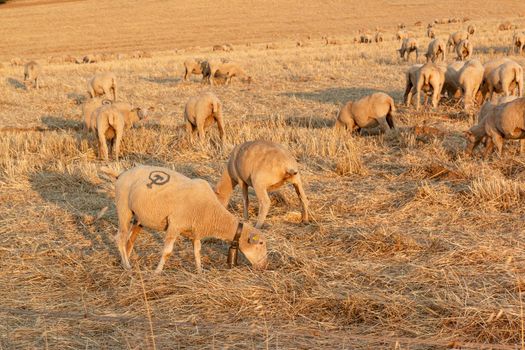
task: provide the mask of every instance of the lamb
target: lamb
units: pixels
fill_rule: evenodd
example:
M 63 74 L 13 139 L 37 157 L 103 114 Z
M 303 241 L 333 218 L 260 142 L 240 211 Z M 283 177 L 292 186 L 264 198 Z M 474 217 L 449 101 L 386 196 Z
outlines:
M 210 92 L 207 92 L 200 95 L 190 98 L 185 107 L 184 118 L 187 132 L 192 140 L 194 131 L 197 130 L 201 142 L 203 142 L 205 137 L 205 129 L 209 127 L 214 121 L 217 122 L 221 142 L 224 142 L 224 124 L 222 116 L 222 104 L 216 95 Z
M 117 107 L 110 105 L 104 105 L 96 110 L 96 130 L 98 138 L 99 154 L 99 158 L 106 160 L 108 160 L 108 150 L 107 141 L 110 141 L 110 146 L 114 152 L 115 160 L 118 161 L 119 159 L 120 143 L 124 132 L 125 122 L 123 114 L 119 111 Z
M 378 92 L 362 98 L 355 102 L 350 101 L 346 103 L 338 113 L 335 125 L 336 129 L 344 128 L 353 132 L 358 131 L 362 128 L 374 127 L 379 125 L 385 133 L 389 129 L 395 129 L 393 117 L 396 111 L 394 100 L 387 94 L 382 92 Z
M 440 96 L 445 79 L 445 71 L 439 66 L 430 62 L 428 62 L 412 73 L 413 76 L 411 80 L 407 73 L 407 84 L 405 93 L 407 104 L 410 104 L 414 90 L 416 94 L 416 110 L 419 110 L 420 104 L 420 96 L 422 90 L 426 95 L 432 88 L 432 104 L 433 108 L 437 108 Z M 417 78 L 414 86 L 413 78 Z
M 482 88 L 482 92 L 485 97 L 488 92 L 489 96 L 489 99 L 492 99 L 494 92 L 499 93 L 503 93 L 508 97 L 514 89 L 518 88 L 518 96 L 523 96 L 523 68 L 517 63 L 511 60 L 504 61 L 502 60 L 503 63 L 492 70 L 489 73 L 484 80 Z M 484 75 L 487 71 L 487 65 L 485 68 Z
M 204 71 L 208 62 L 204 60 L 196 59 L 189 59 L 185 61 L 184 60 L 184 64 L 185 72 L 183 80 L 187 81 L 189 76 L 192 74 L 197 74 L 195 75 L 203 74 L 203 81 L 205 81 L 204 75 Z
M 102 106 L 111 104 L 111 100 L 96 97 L 94 98 L 88 99 L 83 103 L 82 107 L 82 111 L 84 123 L 84 131 L 96 131 L 96 114 L 94 113 L 98 108 Z
M 463 94 L 464 108 L 466 111 L 469 108 L 479 91 L 483 78 L 484 68 L 480 61 L 476 59 L 472 59 L 465 63 L 465 65 L 460 69 L 458 77 L 459 86 L 460 86 Z
M 427 51 L 428 52 L 424 55 L 427 57 L 427 62 L 431 62 L 429 61 L 435 62 L 439 57 L 443 62 L 445 59 L 445 44 L 443 40 L 438 38 L 432 40 L 429 44 Z
M 522 54 L 520 53 L 525 52 L 525 32 L 521 32 L 523 33 L 515 33 L 513 37 L 513 43 L 515 53 L 517 50 L 517 54 Z
M 244 70 L 236 63 L 225 63 L 218 65 L 215 69 L 210 71 L 214 74 L 210 76 L 214 78 L 221 77 L 221 76 L 225 78 L 225 83 L 230 85 L 232 77 L 239 77 L 243 81 L 248 83 L 252 83 L 252 77 L 246 74 Z
M 481 108 L 478 115 L 478 124 L 473 126 L 467 131 L 465 133 L 465 137 L 467 141 L 465 152 L 467 156 L 472 156 L 474 149 L 478 146 L 480 142 L 486 139 L 485 122 L 490 114 L 493 113 L 496 106 L 515 100 L 518 97 L 512 96 L 506 97 L 501 97 L 496 104 L 489 101 L 486 102 Z M 521 152 L 523 152 L 525 143 L 524 145 L 523 140 L 521 143 Z
M 474 24 L 470 24 L 467 28 L 467 32 L 471 35 L 475 35 L 474 34 L 476 31 L 476 26 Z
M 467 31 L 459 31 L 457 32 L 451 33 L 447 42 L 447 51 L 450 52 L 452 48 L 455 48 L 462 40 L 466 40 L 469 39 L 470 35 Z
M 255 227 L 261 228 L 268 213 L 271 203 L 268 194 L 268 190 L 275 190 L 287 182 L 292 184 L 302 204 L 302 223 L 308 223 L 308 201 L 304 191 L 299 171 L 298 163 L 288 150 L 281 145 L 269 141 L 257 140 L 237 145 L 231 152 L 227 165 L 216 187 L 216 194 L 222 205 L 227 206 L 233 191 L 237 184 L 241 185 L 243 196 L 243 211 L 244 219 L 248 221 L 248 208 L 249 204 L 248 193 L 248 187 L 252 185 L 259 201 L 259 210 L 258 217 Z
M 40 88 L 39 87 L 39 77 L 41 73 L 41 67 L 38 63 L 34 61 L 29 61 L 31 62 L 26 63 L 24 67 L 24 82 L 29 81 L 29 83 L 33 83 L 36 89 Z
M 112 93 L 114 102 L 117 98 L 117 87 L 116 78 L 115 74 L 109 72 L 96 74 L 88 83 L 88 93 L 91 98 L 104 95 L 110 96 L 110 92 Z
M 495 144 L 499 156 L 501 157 L 504 143 L 504 139 L 525 139 L 525 98 L 522 97 L 495 107 L 492 113 L 489 113 L 485 121 L 485 131 L 487 135 L 487 142 L 484 157 L 485 159 L 491 153 Z M 523 152 L 524 145 L 522 141 L 521 145 L 521 149 Z
M 101 170 L 116 178 L 115 187 L 115 200 L 119 224 L 115 240 L 125 269 L 131 269 L 129 257 L 133 249 L 135 240 L 143 227 L 161 231 L 167 231 L 160 260 L 154 273 L 160 273 L 173 250 L 173 245 L 180 235 L 192 240 L 197 274 L 202 271 L 201 256 L 201 240 L 208 237 L 238 242 L 238 247 L 252 265 L 258 269 L 264 269 L 267 264 L 267 246 L 264 234 L 248 224 L 243 224 L 220 203 L 209 184 L 201 179 L 191 179 L 168 168 L 141 165 L 128 170 L 119 175 L 109 170 Z
M 416 57 L 416 62 L 418 59 L 419 55 L 418 51 L 417 42 L 415 38 L 406 38 L 404 39 L 403 39 L 401 48 L 399 49 L 398 50 L 401 58 L 404 58 L 406 52 L 406 61 L 409 61 L 410 54 L 415 51 Z
M 457 56 L 458 60 L 462 61 L 471 58 L 473 51 L 473 47 L 472 43 L 468 40 L 462 40 L 456 45 L 455 49 Z
M 459 81 L 459 73 L 465 64 L 465 61 L 457 61 L 448 65 L 445 72 L 445 81 L 442 90 L 443 93 L 446 93 L 449 99 L 460 99 L 462 91 Z

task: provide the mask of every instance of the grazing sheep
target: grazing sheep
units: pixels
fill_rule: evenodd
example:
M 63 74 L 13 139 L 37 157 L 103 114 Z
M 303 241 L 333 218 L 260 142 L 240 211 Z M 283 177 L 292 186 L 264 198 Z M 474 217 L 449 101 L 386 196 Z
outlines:
M 330 39 L 327 37 L 323 37 L 321 38 L 325 41 L 325 45 L 339 45 L 342 43 L 339 40 L 335 39 Z
M 492 99 L 494 92 L 498 93 L 502 93 L 506 96 L 508 96 L 517 88 L 519 97 L 523 96 L 523 68 L 517 63 L 511 60 L 501 60 L 503 63 L 491 70 L 489 74 L 485 75 L 487 72 L 487 65 L 485 66 L 484 77 L 482 88 L 482 92 L 485 100 L 487 94 L 489 94 L 489 99 Z
M 411 103 L 411 99 L 412 95 L 411 92 L 415 87 L 417 84 L 417 76 L 419 69 L 424 65 L 420 64 L 416 64 L 409 67 L 406 73 L 406 86 L 404 96 L 404 101 L 407 107 L 409 107 Z
M 145 121 L 149 117 L 150 113 L 156 110 L 152 106 L 147 108 L 145 107 L 134 107 L 130 104 L 125 102 L 114 102 L 112 105 L 119 110 L 119 112 L 123 115 L 124 119 L 125 126 L 126 130 L 131 128 L 141 121 Z
M 213 71 L 210 65 L 210 69 L 213 74 L 211 76 L 215 79 L 219 77 L 223 77 L 227 80 L 225 82 L 227 85 L 230 84 L 233 77 L 237 77 L 244 82 L 251 83 L 252 81 L 252 77 L 246 74 L 244 70 L 236 63 L 224 63 L 217 66 Z
M 428 28 L 427 29 L 427 37 L 432 38 L 430 39 L 435 39 L 436 37 L 435 31 L 434 28 L 430 27 Z
M 413 84 L 413 80 L 409 78 L 407 72 L 407 84 L 405 92 L 407 103 L 409 105 L 415 90 L 416 96 L 416 110 L 419 110 L 421 91 L 425 92 L 425 101 L 426 99 L 426 94 L 432 89 L 432 104 L 433 108 L 437 108 L 440 96 L 445 79 L 445 70 L 439 66 L 431 62 L 427 62 L 412 74 L 416 77 L 415 87 Z
M 233 47 L 229 44 L 226 44 L 222 45 L 214 45 L 212 49 L 214 50 L 212 51 L 223 51 L 228 52 L 233 51 Z
M 24 67 L 24 82 L 28 82 L 32 84 L 34 84 L 35 88 L 39 89 L 39 77 L 41 73 L 41 67 L 38 63 L 34 61 L 29 61 L 31 62 L 26 63 Z
M 397 31 L 396 35 L 396 39 L 399 40 L 403 40 L 409 37 L 409 35 L 407 31 L 403 30 L 398 30 L 400 31 Z
M 454 48 L 463 40 L 469 39 L 470 34 L 466 31 L 459 31 L 457 32 L 451 33 L 447 42 L 447 51 L 450 52 Z
M 459 87 L 460 85 L 463 95 L 464 109 L 467 110 L 470 106 L 478 93 L 483 79 L 484 68 L 480 61 L 476 59 L 473 59 L 466 62 L 464 66 L 460 69 L 458 77 Z
M 103 73 L 96 74 L 93 78 L 89 80 L 88 85 L 88 93 L 91 98 L 104 95 L 109 96 L 111 91 L 113 97 L 113 101 L 116 101 L 117 97 L 117 86 L 115 73 L 107 72 Z
M 476 31 L 476 26 L 474 24 L 470 24 L 467 28 L 467 32 L 471 35 L 474 35 Z
M 297 162 L 288 150 L 281 145 L 268 141 L 258 140 L 246 142 L 235 147 L 230 154 L 227 166 L 216 187 L 216 193 L 219 200 L 224 206 L 228 205 L 232 192 L 237 184 L 241 185 L 243 196 L 243 211 L 244 219 L 248 221 L 248 208 L 249 204 L 248 193 L 248 187 L 252 185 L 259 201 L 259 213 L 255 228 L 261 228 L 269 211 L 271 202 L 267 191 L 275 190 L 287 182 L 292 183 L 302 204 L 302 222 L 308 223 L 308 201 L 304 192 Z
M 403 23 L 399 23 L 397 26 L 398 29 L 402 29 L 406 28 L 406 25 Z
M 373 41 L 372 36 L 369 34 L 361 34 L 360 39 L 360 43 L 372 43 Z
M 443 62 L 445 59 L 445 50 L 446 52 L 444 40 L 437 38 L 432 40 L 429 44 L 427 51 L 428 52 L 424 55 L 427 57 L 427 62 L 431 61 L 434 62 L 440 57 Z
M 409 60 L 410 54 L 415 51 L 416 57 L 416 61 L 418 60 L 419 54 L 417 44 L 417 42 L 415 38 L 407 38 L 403 39 L 401 48 L 399 49 L 398 50 L 401 58 L 405 58 L 405 52 L 406 54 L 406 59 L 404 59 L 408 62 Z
M 205 129 L 209 127 L 213 122 L 217 122 L 221 142 L 224 142 L 224 124 L 222 116 L 222 104 L 216 95 L 210 92 L 207 92 L 200 95 L 190 98 L 185 107 L 184 118 L 187 132 L 191 140 L 193 140 L 193 133 L 197 130 L 201 142 L 203 142 L 205 137 Z
M 474 150 L 486 137 L 485 126 L 485 122 L 489 114 L 493 113 L 496 106 L 515 100 L 518 97 L 512 96 L 502 97 L 495 103 L 488 101 L 484 103 L 480 110 L 478 114 L 478 124 L 473 126 L 467 131 L 464 133 L 467 142 L 465 150 L 466 155 L 471 156 Z M 524 144 L 522 140 L 521 145 L 521 154 L 524 148 L 523 149 Z
M 95 63 L 101 61 L 101 56 L 97 54 L 91 54 L 84 56 L 82 60 L 83 63 Z
M 209 184 L 201 179 L 191 179 L 170 169 L 151 166 L 137 166 L 118 175 L 114 172 L 102 169 L 106 173 L 117 178 L 115 185 L 115 200 L 119 224 L 119 228 L 115 239 L 124 268 L 131 269 L 129 258 L 138 235 L 143 227 L 161 231 L 167 231 L 160 259 L 155 272 L 160 273 L 173 250 L 173 245 L 180 235 L 192 239 L 197 273 L 201 273 L 201 240 L 208 237 L 237 242 L 240 250 L 255 268 L 265 268 L 267 264 L 267 249 L 265 235 L 248 224 L 243 224 L 220 203 Z
M 125 125 L 124 117 L 117 107 L 110 105 L 103 105 L 96 110 L 96 130 L 98 138 L 99 158 L 106 160 L 108 160 L 108 150 L 107 141 L 110 141 L 110 146 L 114 154 L 115 160 L 118 161 L 119 159 L 120 143 L 123 136 Z
M 376 43 L 383 42 L 384 40 L 384 36 L 382 32 L 377 32 L 374 39 Z
M 457 61 L 448 65 L 445 72 L 445 81 L 442 90 L 443 93 L 446 93 L 449 99 L 459 99 L 461 96 L 461 89 L 459 81 L 459 72 L 463 67 L 465 63 L 464 61 Z
M 504 139 L 519 139 L 521 140 L 525 138 L 525 98 L 522 97 L 495 107 L 491 113 L 489 113 L 485 120 L 485 131 L 487 135 L 487 142 L 484 157 L 485 159 L 491 153 L 495 145 L 499 155 L 501 158 L 503 147 Z M 521 142 L 521 152 L 524 148 L 524 144 Z
M 20 66 L 24 65 L 24 61 L 20 58 L 19 57 L 15 57 L 10 60 L 10 64 L 13 66 Z
M 344 128 L 352 132 L 357 131 L 363 128 L 374 127 L 379 125 L 385 133 L 389 129 L 394 129 L 394 123 L 393 116 L 396 110 L 393 99 L 387 93 L 378 92 L 362 98 L 355 102 L 350 101 L 346 103 L 338 113 L 335 125 L 336 129 Z
M 456 45 L 455 49 L 457 56 L 458 60 L 462 61 L 471 58 L 473 51 L 473 47 L 472 43 L 468 40 L 462 40 L 461 42 Z
M 94 98 L 88 99 L 83 103 L 82 107 L 82 111 L 84 123 L 84 131 L 96 131 L 96 115 L 95 111 L 100 107 L 104 105 L 111 105 L 111 100 L 96 97 Z
M 201 74 L 203 75 L 203 82 L 205 81 L 204 76 L 204 72 L 208 63 L 207 61 L 199 59 L 189 59 L 184 61 L 184 64 L 185 72 L 183 80 L 187 81 L 189 76 L 192 74 L 198 75 Z
M 498 29 L 501 31 L 517 29 L 517 25 L 512 24 L 510 21 L 508 21 L 501 23 L 498 27 Z
M 525 52 L 525 32 L 521 32 L 523 33 L 515 33 L 513 37 L 513 43 L 515 53 L 517 50 L 517 54 L 521 54 L 522 51 Z
M 421 26 L 422 24 L 422 22 L 420 21 L 418 21 L 414 23 L 414 26 Z
M 64 56 L 63 62 L 72 63 L 76 63 L 76 59 L 77 60 L 74 56 L 70 55 L 65 55 L 67 56 Z

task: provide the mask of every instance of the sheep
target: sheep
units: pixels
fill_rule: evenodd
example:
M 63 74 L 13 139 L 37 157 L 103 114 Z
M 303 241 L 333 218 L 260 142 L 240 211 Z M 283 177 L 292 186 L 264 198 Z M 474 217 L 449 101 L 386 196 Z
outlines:
M 473 59 L 466 62 L 464 66 L 460 70 L 458 76 L 458 81 L 462 91 L 463 95 L 464 109 L 467 110 L 470 106 L 478 93 L 483 79 L 484 68 L 480 61 L 476 59 Z
M 34 84 L 35 88 L 39 89 L 39 77 L 41 73 L 41 67 L 38 63 L 34 61 L 29 61 L 31 62 L 26 63 L 24 67 L 24 82 L 28 81 L 29 83 Z
M 508 21 L 501 23 L 498 27 L 498 29 L 501 31 L 517 29 L 517 25 L 512 24 L 510 21 Z
M 464 134 L 467 142 L 465 152 L 467 156 L 471 156 L 474 150 L 486 137 L 485 126 L 485 122 L 489 114 L 493 113 L 496 106 L 515 100 L 518 97 L 512 96 L 508 96 L 506 97 L 502 97 L 495 103 L 488 101 L 484 103 L 480 110 L 478 114 L 478 124 L 473 126 L 467 131 Z M 521 143 L 521 153 L 523 152 L 524 146 L 523 140 Z
M 409 105 L 415 90 L 416 96 L 416 110 L 419 110 L 420 104 L 420 96 L 422 90 L 426 95 L 432 88 L 432 104 L 433 108 L 437 108 L 440 96 L 445 79 L 445 72 L 443 68 L 431 62 L 427 62 L 418 69 L 411 72 L 410 69 L 407 75 L 407 84 L 405 93 L 407 105 Z M 410 73 L 412 73 L 412 77 L 408 77 Z M 414 77 L 415 79 L 415 87 L 414 84 Z
M 108 169 L 100 169 L 105 173 L 116 178 L 115 187 L 115 201 L 119 225 L 115 239 L 124 269 L 131 269 L 129 258 L 136 239 L 143 227 L 161 231 L 167 231 L 160 260 L 155 271 L 157 274 L 161 273 L 166 262 L 173 250 L 173 245 L 180 235 L 192 239 L 197 274 L 202 272 L 201 257 L 201 240 L 208 237 L 237 242 L 240 250 L 255 268 L 264 269 L 267 264 L 267 246 L 264 234 L 248 224 L 243 224 L 220 203 L 210 185 L 202 179 L 191 179 L 170 169 L 160 167 L 140 165 L 118 174 Z
M 393 99 L 387 94 L 382 92 L 378 92 L 362 98 L 355 102 L 350 101 L 346 103 L 338 113 L 335 125 L 336 130 L 343 128 L 352 132 L 358 131 L 362 128 L 374 127 L 379 125 L 385 133 L 389 129 L 395 129 L 393 117 L 396 111 L 395 105 Z
M 467 31 L 459 31 L 457 32 L 451 33 L 447 42 L 447 52 L 451 52 L 451 49 L 455 48 L 457 44 L 458 44 L 463 40 L 469 39 L 470 35 Z
M 460 99 L 462 90 L 459 81 L 459 73 L 465 64 L 465 61 L 457 61 L 448 65 L 445 72 L 445 81 L 442 90 L 443 93 L 446 93 L 449 99 Z
M 187 81 L 189 76 L 192 74 L 197 74 L 195 75 L 203 74 L 203 83 L 205 80 L 204 75 L 204 71 L 208 62 L 204 60 L 198 59 L 189 59 L 184 61 L 184 64 L 185 72 L 183 80 Z
M 147 119 L 150 113 L 154 111 L 154 107 L 134 107 L 130 104 L 125 102 L 113 102 L 110 100 L 97 98 L 93 98 L 86 101 L 83 108 L 86 112 L 84 114 L 84 119 L 90 117 L 89 122 L 85 119 L 85 125 L 88 130 L 96 131 L 96 118 L 100 108 L 106 105 L 111 105 L 116 108 L 123 115 L 124 121 L 124 129 L 130 129 L 138 123 Z M 92 100 L 99 101 L 97 107 L 97 103 Z
M 325 45 L 339 45 L 342 43 L 339 40 L 335 39 L 330 39 L 326 36 L 321 38 L 325 41 Z
M 428 46 L 427 52 L 425 55 L 427 58 L 427 62 L 431 62 L 429 61 L 435 62 L 439 57 L 443 62 L 445 59 L 445 50 L 446 52 L 444 40 L 437 38 L 431 41 Z
M 383 42 L 384 40 L 383 33 L 381 32 L 377 32 L 374 39 L 376 43 Z
M 420 21 L 418 21 L 414 23 L 414 26 L 421 26 L 422 24 L 422 22 Z
M 113 95 L 113 101 L 116 101 L 117 97 L 117 87 L 116 78 L 115 74 L 109 72 L 97 74 L 91 78 L 88 82 L 88 93 L 91 98 L 104 95 L 110 96 L 110 91 Z
M 82 60 L 83 63 L 95 63 L 101 61 L 101 56 L 97 54 L 91 54 L 84 56 Z
M 416 61 L 418 60 L 419 54 L 417 44 L 417 42 L 415 38 L 406 38 L 404 39 L 403 39 L 401 48 L 399 49 L 398 50 L 401 58 L 404 58 L 406 52 L 406 61 L 409 61 L 410 54 L 415 51 L 416 57 Z
M 398 31 L 397 31 L 396 35 L 396 39 L 399 40 L 403 40 L 409 37 L 408 32 L 405 30 L 400 30 Z
M 485 67 L 484 74 L 484 79 L 482 87 L 482 92 L 485 100 L 486 95 L 489 94 L 489 99 L 492 99 L 494 92 L 498 93 L 502 93 L 506 96 L 509 96 L 517 87 L 519 97 L 523 96 L 523 68 L 517 63 L 511 60 L 499 60 L 503 63 L 493 69 L 487 74 L 487 66 Z
M 515 33 L 513 37 L 513 43 L 515 53 L 517 50 L 517 54 L 522 54 L 520 53 L 525 52 L 525 32 L 521 32 L 523 33 Z
M 24 65 L 24 60 L 22 60 L 22 59 L 18 57 L 15 57 L 10 60 L 10 64 L 13 66 L 20 66 Z
M 407 107 L 409 107 L 411 102 L 411 94 L 412 89 L 416 86 L 417 82 L 417 76 L 419 69 L 424 65 L 420 64 L 416 64 L 409 67 L 406 73 L 406 86 L 404 96 L 404 101 Z
M 229 44 L 225 44 L 223 45 L 214 45 L 212 49 L 214 51 L 224 51 L 228 52 L 233 51 L 233 47 Z
M 102 106 L 111 104 L 111 101 L 103 98 L 96 97 L 94 98 L 88 99 L 83 103 L 82 107 L 82 111 L 84 123 L 84 131 L 92 131 L 96 130 L 96 114 L 94 113 L 98 108 Z
M 472 43 L 468 40 L 462 40 L 456 45 L 455 49 L 457 56 L 458 60 L 462 61 L 471 58 L 471 57 L 473 53 L 473 47 Z
M 110 146 L 114 152 L 115 161 L 119 160 L 120 143 L 123 136 L 125 125 L 124 117 L 117 107 L 110 105 L 104 105 L 96 110 L 96 131 L 98 139 L 99 157 L 107 161 L 108 159 L 108 150 L 107 141 L 110 141 Z
M 476 31 L 476 26 L 474 24 L 470 24 L 467 28 L 467 32 L 471 35 L 474 35 Z
M 432 38 L 430 39 L 435 39 L 436 37 L 436 35 L 434 29 L 435 28 L 429 27 L 427 29 L 427 37 Z
M 504 139 L 525 139 L 525 98 L 521 97 L 514 100 L 513 101 L 496 106 L 492 112 L 487 115 L 485 122 L 485 132 L 487 136 L 487 142 L 484 154 L 485 159 L 492 151 L 495 145 L 497 149 L 499 157 L 501 157 L 503 148 Z M 521 147 L 520 151 L 523 151 L 525 147 L 524 143 L 520 141 L 521 143 Z
M 270 141 L 256 140 L 237 145 L 231 152 L 226 168 L 216 186 L 217 197 L 222 205 L 227 206 L 233 191 L 237 184 L 241 185 L 243 196 L 243 218 L 248 221 L 248 208 L 249 204 L 248 193 L 248 187 L 253 186 L 259 202 L 259 211 L 255 228 L 261 228 L 268 213 L 271 203 L 268 194 L 268 190 L 275 190 L 287 182 L 292 184 L 302 204 L 302 223 L 308 223 L 308 201 L 301 180 L 298 163 L 288 150 L 283 146 Z
M 209 127 L 214 121 L 217 122 L 221 142 L 224 142 L 224 124 L 222 116 L 222 104 L 216 95 L 210 92 L 207 92 L 200 95 L 190 98 L 186 104 L 184 114 L 184 118 L 187 132 L 191 140 L 193 140 L 193 134 L 196 129 L 197 131 L 201 142 L 203 142 L 205 137 L 205 129 Z
M 214 74 L 210 76 L 214 79 L 221 76 L 225 78 L 225 83 L 230 84 L 233 77 L 239 77 L 243 81 L 248 83 L 252 83 L 252 77 L 246 74 L 244 70 L 236 63 L 224 63 L 217 66 L 214 70 Z
M 360 39 L 360 43 L 372 43 L 373 41 L 372 36 L 369 34 L 361 34 Z

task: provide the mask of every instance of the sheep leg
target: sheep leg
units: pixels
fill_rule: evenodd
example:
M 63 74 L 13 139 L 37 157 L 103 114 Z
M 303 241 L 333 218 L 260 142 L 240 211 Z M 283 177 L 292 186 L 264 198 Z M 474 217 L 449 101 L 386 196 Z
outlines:
M 118 127 L 117 125 L 116 136 L 114 139 L 114 150 L 115 160 L 117 161 L 119 160 L 120 146 L 121 141 L 123 133 L 123 125 L 119 125 Z
M 131 265 L 130 265 L 127 251 L 126 247 L 128 238 L 130 221 L 131 221 L 133 215 L 131 211 L 127 209 L 118 210 L 119 229 L 115 238 L 116 243 L 121 257 L 122 263 L 125 269 L 131 269 Z
M 255 185 L 254 188 L 257 197 L 259 202 L 259 212 L 257 222 L 255 226 L 257 228 L 261 228 L 267 215 L 268 214 L 271 202 L 266 189 L 265 187 L 259 185 Z
M 494 144 L 492 136 L 488 136 L 487 139 L 483 156 L 484 159 L 487 159 L 490 154 L 492 153 L 494 146 Z
M 301 202 L 302 206 L 302 219 L 301 219 L 303 223 L 307 223 L 309 222 L 308 211 L 308 201 L 305 193 L 303 188 L 301 179 L 299 175 L 296 175 L 294 180 L 292 183 L 297 194 Z
M 494 143 L 496 147 L 498 152 L 498 156 L 501 158 L 502 157 L 503 145 L 503 138 L 501 135 L 497 134 L 492 137 L 493 143 Z
M 97 128 L 98 133 L 99 143 L 99 158 L 103 159 L 107 161 L 108 159 L 108 149 L 106 140 L 105 136 L 105 132 L 101 129 L 103 128 L 99 128 L 98 130 Z
M 171 254 L 173 250 L 173 246 L 175 242 L 178 238 L 180 234 L 178 229 L 170 224 L 169 223 L 163 249 L 161 253 L 161 258 L 155 271 L 156 274 L 159 274 L 162 270 L 167 260 Z
M 201 257 L 201 240 L 199 239 L 195 239 L 193 242 L 194 253 L 196 268 L 197 273 L 201 273 L 202 272 Z
M 242 182 L 241 185 L 242 189 L 243 201 L 243 214 L 244 220 L 248 220 L 249 218 L 249 211 L 248 213 L 249 206 L 248 187 L 248 185 L 244 182 Z
M 131 232 L 127 241 L 126 247 L 127 257 L 129 257 L 133 249 L 136 238 L 141 231 L 143 227 L 139 224 L 134 224 L 131 229 Z
M 203 143 L 205 141 L 205 137 L 204 124 L 203 126 L 202 124 L 197 126 L 198 135 L 201 143 Z
M 219 132 L 219 136 L 220 136 L 221 143 L 224 143 L 224 134 L 225 136 L 224 128 L 224 124 L 222 118 L 223 117 L 216 117 L 217 124 Z
M 188 121 L 186 121 L 185 126 L 186 127 L 186 131 L 188 135 L 190 142 L 193 142 L 193 140 L 194 126 Z

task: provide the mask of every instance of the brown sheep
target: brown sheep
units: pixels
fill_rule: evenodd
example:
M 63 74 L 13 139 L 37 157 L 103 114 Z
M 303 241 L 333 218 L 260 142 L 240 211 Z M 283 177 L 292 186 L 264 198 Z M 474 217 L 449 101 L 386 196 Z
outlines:
M 363 128 L 374 127 L 379 125 L 385 133 L 389 129 L 394 129 L 394 123 L 393 116 L 396 110 L 393 99 L 385 93 L 379 92 L 360 99 L 354 102 L 350 101 L 345 104 L 338 113 L 335 125 L 336 130 L 343 128 L 352 132 L 361 130 Z
M 115 238 L 124 268 L 131 269 L 129 257 L 133 249 L 134 243 L 143 226 L 160 231 L 167 231 L 161 258 L 154 273 L 160 273 L 172 252 L 174 243 L 181 236 L 192 239 L 197 273 L 202 272 L 201 261 L 201 240 L 207 237 L 214 237 L 222 240 L 236 241 L 240 250 L 256 269 L 264 269 L 267 264 L 267 249 L 265 235 L 248 224 L 243 224 L 223 207 L 208 183 L 201 179 L 191 179 L 168 168 L 141 165 L 119 174 L 110 170 L 101 170 L 117 179 L 115 183 L 115 200 L 119 225 L 118 232 Z
M 425 55 L 427 59 L 427 62 L 432 61 L 430 62 L 434 62 L 439 58 L 441 58 L 441 62 L 445 60 L 445 52 L 446 50 L 444 41 L 442 39 L 436 38 L 431 41 L 428 46 L 427 52 Z
M 227 166 L 216 187 L 216 193 L 219 200 L 224 206 L 228 205 L 232 193 L 237 184 L 241 185 L 243 195 L 244 219 L 248 221 L 248 187 L 252 185 L 259 201 L 259 211 L 256 228 L 262 227 L 269 210 L 271 202 L 267 190 L 274 190 L 280 187 L 285 183 L 292 183 L 302 204 L 302 222 L 308 223 L 308 201 L 304 192 L 297 162 L 288 150 L 281 145 L 268 141 L 258 140 L 246 142 L 235 147 L 230 155 Z
M 205 129 L 209 127 L 213 122 L 217 122 L 220 138 L 222 143 L 224 140 L 224 124 L 222 114 L 222 104 L 216 95 L 210 92 L 207 92 L 200 95 L 190 98 L 185 107 L 184 118 L 187 132 L 191 140 L 193 140 L 193 133 L 197 130 L 201 142 L 203 142 L 205 137 Z
M 372 43 L 373 41 L 372 36 L 369 34 L 361 34 L 360 37 L 360 43 Z
M 406 61 L 409 61 L 410 53 L 415 52 L 417 62 L 419 55 L 417 44 L 417 40 L 414 38 L 406 38 L 404 39 L 403 39 L 401 48 L 399 49 L 398 50 L 401 58 L 405 58 L 405 53 L 406 55 Z

